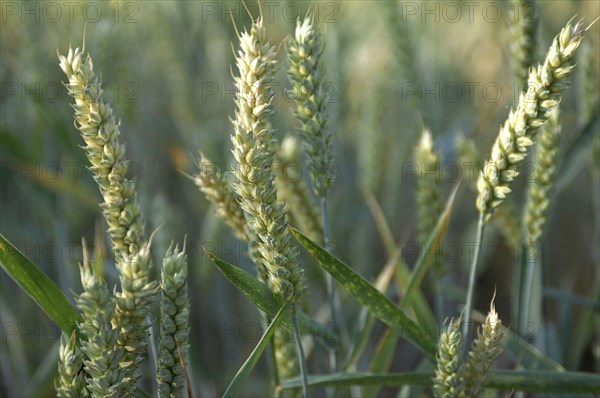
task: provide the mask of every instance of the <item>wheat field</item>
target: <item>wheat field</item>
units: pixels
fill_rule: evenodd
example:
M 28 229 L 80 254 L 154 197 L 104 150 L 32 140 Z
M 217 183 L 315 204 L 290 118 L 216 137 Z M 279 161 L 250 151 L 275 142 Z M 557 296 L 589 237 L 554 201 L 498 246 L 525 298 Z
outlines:
M 600 46 L 598 1 L 316 1 L 5 1 L 0 2 L 1 36 L 0 191 L 0 397 L 235 397 L 579 397 L 600 395 Z

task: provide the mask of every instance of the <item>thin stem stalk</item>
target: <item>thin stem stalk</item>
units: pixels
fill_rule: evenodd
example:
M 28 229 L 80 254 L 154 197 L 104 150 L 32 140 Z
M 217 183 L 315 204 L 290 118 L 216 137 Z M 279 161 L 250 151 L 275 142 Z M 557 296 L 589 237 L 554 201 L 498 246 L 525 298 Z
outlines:
M 325 197 L 321 197 L 320 203 L 321 207 L 321 212 L 323 225 L 323 229 L 325 248 L 328 252 L 331 252 L 331 241 L 330 228 L 328 218 L 327 201 Z M 338 325 L 336 313 L 335 294 L 335 288 L 332 276 L 328 273 L 326 273 L 327 294 L 331 313 L 331 320 L 337 328 Z M 335 350 L 331 350 L 329 354 L 330 372 L 337 372 L 337 355 Z
M 534 244 L 533 251 L 530 253 L 526 248 L 524 255 L 526 256 L 525 263 L 526 269 L 520 312 L 521 316 L 519 320 L 519 328 L 525 328 L 528 321 L 529 321 L 532 291 L 532 287 L 534 280 L 535 267 L 537 262 L 536 259 L 538 251 L 537 244 Z M 520 332 L 525 329 L 519 329 Z
M 292 320 L 296 345 L 297 353 L 300 365 L 300 371 L 302 380 L 303 398 L 309 398 L 308 389 L 308 371 L 306 367 L 306 362 L 303 349 L 299 331 L 297 323 L 296 310 L 295 306 L 292 306 Z
M 477 230 L 476 245 L 473 260 L 470 271 L 465 308 L 465 314 L 463 326 L 463 357 L 468 353 L 469 342 L 471 327 L 471 321 L 476 274 L 480 256 L 484 230 L 484 216 L 482 212 L 479 218 Z

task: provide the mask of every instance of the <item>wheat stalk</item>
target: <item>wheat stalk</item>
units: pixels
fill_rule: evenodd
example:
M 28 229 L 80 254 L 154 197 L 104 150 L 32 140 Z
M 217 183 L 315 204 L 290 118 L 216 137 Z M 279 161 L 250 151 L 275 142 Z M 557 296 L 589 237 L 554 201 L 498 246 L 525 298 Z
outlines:
M 61 335 L 59 351 L 58 372 L 54 385 L 56 390 L 57 397 L 62 398 L 69 398 L 88 397 L 89 394 L 86 388 L 84 372 L 82 372 L 83 364 L 83 356 L 77 342 L 77 334 L 74 330 L 69 338 L 65 333 Z
M 158 362 L 156 376 L 158 384 L 158 394 L 159 398 L 168 397 L 177 397 L 182 396 L 186 385 L 185 368 L 187 361 L 187 353 L 189 348 L 188 339 L 190 330 L 189 323 L 189 302 L 187 288 L 187 257 L 185 253 L 185 247 L 180 252 L 177 246 L 170 246 L 163 260 L 161 292 L 161 314 L 160 337 L 158 356 Z
M 491 157 L 487 160 L 478 182 L 478 191 L 477 206 L 485 222 L 490 218 L 495 208 L 499 206 L 511 191 L 509 185 L 518 174 L 517 166 L 526 156 L 536 134 L 549 117 L 552 110 L 559 104 L 562 97 L 562 93 L 568 86 L 567 78 L 575 67 L 572 61 L 574 55 L 584 36 L 585 31 L 582 27 L 581 22 L 573 24 L 569 22 L 554 39 L 544 63 L 530 70 L 528 84 L 528 91 L 521 93 L 517 107 L 511 110 L 507 119 L 501 129 L 492 149 Z

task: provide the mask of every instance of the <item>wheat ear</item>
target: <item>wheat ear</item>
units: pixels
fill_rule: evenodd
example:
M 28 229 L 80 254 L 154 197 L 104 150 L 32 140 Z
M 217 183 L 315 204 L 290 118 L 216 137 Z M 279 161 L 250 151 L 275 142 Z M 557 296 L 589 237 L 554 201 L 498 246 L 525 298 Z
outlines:
M 272 83 L 275 70 L 275 50 L 267 40 L 265 28 L 261 18 L 252 24 L 251 29 L 240 34 L 240 47 L 236 59 L 239 75 L 234 77 L 236 88 L 236 115 L 232 122 L 234 127 L 233 142 L 233 154 L 238 164 L 235 170 L 236 182 L 234 186 L 246 215 L 248 227 L 257 238 L 258 251 L 270 282 L 275 291 L 282 294 L 286 300 L 296 303 L 300 301 L 304 277 L 298 262 L 298 252 L 292 243 L 292 237 L 286 221 L 286 212 L 283 205 L 277 199 L 277 194 L 273 176 L 274 146 L 275 137 L 269 121 L 273 111 L 273 90 Z
M 122 396 L 131 391 L 134 387 L 135 382 L 121 366 L 121 362 L 124 358 L 125 350 L 116 343 L 119 337 L 119 329 L 115 328 L 111 323 L 115 315 L 115 303 L 109 292 L 105 282 L 95 272 L 89 262 L 85 261 L 80 267 L 80 273 L 83 291 L 76 299 L 77 306 L 82 314 L 82 321 L 78 324 L 82 336 L 81 349 L 85 357 L 84 362 L 87 388 L 93 397 Z
M 140 249 L 143 232 L 143 225 L 140 208 L 135 195 L 134 182 L 126 177 L 128 162 L 125 157 L 125 146 L 119 142 L 119 124 L 114 117 L 112 107 L 102 99 L 102 87 L 93 70 L 93 62 L 90 56 L 85 57 L 80 48 L 69 49 L 67 56 L 59 55 L 60 66 L 69 79 L 66 86 L 70 95 L 74 99 L 75 123 L 85 143 L 84 149 L 91 164 L 90 169 L 100 189 L 104 202 L 100 205 L 108 225 L 108 232 L 111 239 L 116 260 L 126 255 L 135 253 Z
M 82 370 L 83 366 L 83 355 L 77 343 L 77 334 L 74 330 L 69 338 L 65 333 L 61 335 L 59 351 L 58 374 L 54 384 L 57 396 L 60 398 L 69 398 L 88 397 L 89 394 L 86 388 L 84 373 Z
M 143 223 L 139 204 L 136 198 L 134 182 L 126 177 L 128 162 L 125 157 L 125 146 L 119 142 L 119 125 L 109 104 L 103 101 L 101 83 L 94 74 L 92 57 L 85 57 L 79 47 L 74 50 L 70 48 L 67 56 L 59 55 L 60 66 L 70 81 L 66 85 L 70 95 L 74 99 L 75 123 L 86 145 L 83 147 L 91 164 L 90 169 L 105 201 L 100 205 L 107 223 L 121 283 L 121 291 L 116 297 L 117 306 L 113 325 L 121 330 L 118 344 L 126 350 L 122 362 L 132 380 L 138 378 L 134 374 L 145 353 L 147 326 L 145 319 L 149 313 L 158 289 L 157 283 L 149 279 L 149 272 L 151 268 L 149 244 L 143 241 Z
M 218 170 L 216 165 L 201 153 L 200 158 L 197 164 L 199 171 L 194 177 L 194 182 L 203 193 L 209 201 L 216 205 L 217 209 L 216 214 L 229 225 L 233 233 L 240 239 L 244 241 L 248 241 L 244 213 L 238 202 L 237 196 L 229 182 L 222 173 Z
M 236 88 L 236 114 L 232 122 L 234 129 L 232 140 L 234 157 L 238 164 L 235 170 L 236 183 L 234 187 L 244 211 L 250 238 L 256 246 L 256 252 L 259 256 L 257 265 L 266 275 L 266 282 L 276 293 L 280 293 L 291 305 L 292 318 L 295 323 L 295 305 L 300 302 L 304 285 L 304 274 L 298 260 L 298 249 L 294 247 L 286 219 L 286 211 L 283 204 L 278 201 L 277 192 L 274 179 L 275 133 L 270 124 L 270 118 L 273 112 L 273 79 L 276 63 L 276 52 L 267 39 L 266 31 L 261 18 L 252 23 L 250 31 L 245 31 L 239 35 L 240 46 L 236 58 L 239 75 L 234 77 Z M 285 347 L 275 345 L 275 350 L 292 360 L 299 360 L 304 382 L 305 397 L 307 393 L 307 383 L 302 346 L 297 344 L 298 359 L 291 359 Z M 296 338 L 300 339 L 296 328 Z
M 284 137 L 278 152 L 276 180 L 278 193 L 301 230 L 305 232 L 309 238 L 316 242 L 321 242 L 323 239 L 323 232 L 320 211 L 308 186 L 302 178 L 300 164 L 301 160 L 298 139 L 291 135 Z
M 425 244 L 436 225 L 439 217 L 443 210 L 442 193 L 439 185 L 441 172 L 439 155 L 434 149 L 432 136 L 430 130 L 424 129 L 420 140 L 415 150 L 414 160 L 416 164 L 417 172 L 417 190 L 416 194 L 417 214 L 417 238 L 421 244 Z M 438 273 L 441 271 L 438 266 Z
M 535 64 L 537 57 L 537 43 L 538 17 L 534 16 L 537 5 L 535 0 L 518 0 L 515 4 L 515 18 L 511 21 L 510 28 L 510 50 L 514 74 L 520 87 L 525 87 L 528 80 L 528 71 L 530 66 Z M 531 11 L 529 16 L 526 12 Z
M 460 391 L 460 381 L 461 337 L 459 326 L 459 322 L 455 322 L 451 320 L 441 335 L 438 343 L 437 364 L 434 380 L 434 393 L 437 398 L 452 398 L 457 397 Z
M 479 151 L 475 143 L 472 139 L 468 138 L 461 134 L 456 140 L 455 145 L 458 159 L 463 169 L 463 175 L 467 176 L 471 184 L 468 186 L 477 192 L 477 181 L 471 173 L 474 170 L 481 169 L 483 165 L 480 159 Z M 515 238 L 520 235 L 520 224 L 519 213 L 513 202 L 509 200 L 495 210 L 494 216 L 494 220 L 499 227 L 504 237 L 508 243 L 513 243 Z
M 320 198 L 326 197 L 327 191 L 331 183 L 331 177 L 329 171 L 332 158 L 331 134 L 326 128 L 328 116 L 325 106 L 325 92 L 323 86 L 323 73 L 321 69 L 321 57 L 324 47 L 324 43 L 321 32 L 314 26 L 314 16 L 307 16 L 303 21 L 297 20 L 295 32 L 288 44 L 288 58 L 289 64 L 288 75 L 292 83 L 290 94 L 296 104 L 295 114 L 301 125 L 297 130 L 304 143 L 305 150 L 308 156 L 308 164 L 313 183 L 315 194 Z
M 490 374 L 490 371 L 495 361 L 502 351 L 502 342 L 503 334 L 499 317 L 492 301 L 491 308 L 484 323 L 478 332 L 478 336 L 473 342 L 468 358 L 461 373 L 461 390 L 460 397 L 464 397 L 468 398 L 480 396 L 481 391 Z
M 135 381 L 139 378 L 138 365 L 145 359 L 149 324 L 147 318 L 152 307 L 155 302 L 160 288 L 158 282 L 150 280 L 149 272 L 151 260 L 150 249 L 151 242 L 143 243 L 138 252 L 123 259 L 118 264 L 121 289 L 115 293 L 116 305 L 115 317 L 113 319 L 113 326 L 119 328 L 120 332 L 118 341 L 118 345 L 124 348 L 125 354 L 122 361 L 122 365 L 127 371 L 126 376 Z
M 181 252 L 177 247 L 170 246 L 163 260 L 161 292 L 161 315 L 160 336 L 157 371 L 158 397 L 177 397 L 182 396 L 186 386 L 185 367 L 189 347 L 188 338 L 190 330 L 189 323 L 189 304 L 187 285 L 187 257 L 185 253 L 185 246 Z
M 527 199 L 524 216 L 524 241 L 528 244 L 537 244 L 542 233 L 546 218 L 547 209 L 550 202 L 550 192 L 553 186 L 557 168 L 561 128 L 558 119 L 558 108 L 556 108 L 542 129 L 538 137 L 538 141 L 535 146 L 536 175 L 534 180 L 530 183 L 527 194 Z
M 545 62 L 530 70 L 528 84 L 528 91 L 521 93 L 516 109 L 512 109 L 493 146 L 491 156 L 485 165 L 478 182 L 478 191 L 477 206 L 485 222 L 490 218 L 495 208 L 499 206 L 511 190 L 508 186 L 518 174 L 517 166 L 526 156 L 536 134 L 549 117 L 551 112 L 559 103 L 562 97 L 562 92 L 569 86 L 567 79 L 575 66 L 572 60 L 575 53 L 584 36 L 585 31 L 582 27 L 581 22 L 573 24 L 569 22 L 554 39 L 547 55 Z

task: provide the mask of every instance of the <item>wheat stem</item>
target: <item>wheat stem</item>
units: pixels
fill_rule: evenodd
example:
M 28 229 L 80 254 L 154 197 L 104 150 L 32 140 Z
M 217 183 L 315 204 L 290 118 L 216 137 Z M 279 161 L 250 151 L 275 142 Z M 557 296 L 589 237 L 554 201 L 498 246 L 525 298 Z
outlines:
M 301 340 L 301 336 L 298 328 L 296 312 L 295 305 L 292 305 L 291 309 L 292 313 L 292 320 L 298 360 L 300 364 L 300 371 L 302 380 L 303 398 L 309 398 L 308 387 L 308 371 L 306 367 L 306 362 Z
M 483 242 L 484 226 L 485 228 L 484 217 L 482 213 L 479 218 L 477 230 L 475 251 L 470 270 L 469 277 L 465 308 L 465 315 L 463 323 L 463 330 L 462 334 L 464 341 L 464 346 L 463 355 L 467 356 L 467 349 L 470 336 L 472 310 L 476 276 L 477 272 L 477 268 L 481 251 L 481 247 Z

